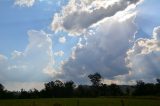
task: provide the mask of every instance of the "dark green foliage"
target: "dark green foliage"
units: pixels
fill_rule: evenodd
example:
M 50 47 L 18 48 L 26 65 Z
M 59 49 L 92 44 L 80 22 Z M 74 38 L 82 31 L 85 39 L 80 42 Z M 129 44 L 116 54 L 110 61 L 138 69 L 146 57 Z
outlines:
M 146 83 L 142 81 L 137 81 L 137 83 L 135 87 L 135 89 L 133 93 L 133 95 L 138 96 L 157 96 L 155 95 L 159 96 L 160 94 L 160 80 L 158 79 L 157 78 L 157 83 L 156 84 L 150 83 Z
M 45 88 L 40 91 L 39 91 L 35 89 L 27 91 L 26 91 L 23 89 L 22 88 L 20 92 L 12 92 L 5 90 L 4 86 L 1 83 L 0 86 L 0 99 L 19 99 L 38 98 L 62 98 L 81 97 L 86 97 L 88 98 L 93 97 L 97 97 L 116 96 L 139 96 L 160 96 L 160 79 L 157 79 L 157 83 L 146 83 L 142 81 L 137 81 L 137 84 L 134 86 L 130 86 L 128 85 L 124 86 L 113 84 L 109 85 L 101 83 L 102 79 L 102 76 L 98 73 L 93 73 L 95 74 L 90 74 L 88 77 L 93 85 L 79 85 L 76 87 L 75 83 L 72 81 L 63 82 L 59 80 L 49 82 L 44 84 Z

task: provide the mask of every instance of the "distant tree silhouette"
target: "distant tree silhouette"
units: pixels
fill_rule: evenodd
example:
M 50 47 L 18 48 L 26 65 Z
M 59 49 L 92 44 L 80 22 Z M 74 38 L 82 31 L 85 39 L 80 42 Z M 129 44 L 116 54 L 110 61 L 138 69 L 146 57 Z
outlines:
M 94 94 L 92 94 L 92 90 L 90 86 L 86 85 L 78 85 L 78 86 L 75 90 L 75 96 L 78 97 L 93 97 Z
M 99 90 L 100 90 L 100 96 L 109 96 L 109 91 L 110 93 L 109 89 L 109 86 L 106 84 L 102 84 Z
M 39 98 L 40 95 L 38 90 L 34 88 L 33 90 L 29 90 L 28 94 L 29 93 L 30 94 L 30 98 Z
M 0 85 L 0 92 L 3 92 L 4 91 L 4 87 L 1 83 Z
M 102 76 L 98 73 L 96 71 L 96 73 L 88 75 L 88 77 L 92 83 L 91 89 L 90 90 L 92 97 L 95 97 L 100 96 L 102 91 L 101 90 L 102 82 L 101 84 L 102 78 Z
M 119 96 L 123 95 L 123 93 L 118 85 L 114 84 L 112 84 L 109 86 L 109 90 L 110 96 Z
M 130 96 L 131 91 L 130 90 L 128 86 L 126 89 L 126 95 L 129 96 Z
M 12 92 L 4 89 L 6 88 L 1 84 L 0 85 L 0 99 L 18 99 L 39 98 L 56 98 L 67 97 L 65 98 L 72 97 L 95 97 L 104 96 L 102 97 L 111 96 L 123 96 L 124 94 L 123 90 L 124 91 L 126 96 L 133 96 L 131 95 L 139 96 L 160 96 L 160 79 L 155 80 L 158 82 L 154 83 L 146 83 L 141 80 L 136 82 L 138 83 L 137 84 L 132 86 L 128 85 L 123 86 L 114 84 L 107 85 L 102 83 L 102 76 L 98 73 L 93 73 L 95 74 L 90 74 L 88 77 L 92 83 L 92 85 L 77 85 L 77 87 L 73 81 L 69 81 L 63 82 L 59 80 L 51 81 L 49 82 L 44 84 L 45 88 L 39 91 L 37 89 L 33 89 L 28 91 L 26 91 L 23 89 L 20 91 Z
M 4 95 L 4 87 L 1 83 L 0 85 L 0 99 L 2 99 Z
M 74 93 L 74 89 L 76 85 L 75 85 L 73 81 L 68 81 L 64 83 L 64 96 L 67 97 L 72 97 Z
M 158 85 L 159 83 L 160 85 L 160 79 L 158 78 L 156 80 Z
M 156 85 L 152 83 L 146 83 L 140 80 L 141 81 L 137 81 L 137 83 L 135 87 L 135 89 L 133 93 L 133 95 L 140 96 L 148 96 L 146 95 L 150 96 L 153 96 L 157 93 L 159 92 L 156 92 Z
M 26 91 L 23 89 L 21 89 L 19 97 L 21 99 L 25 99 L 30 98 L 30 93 Z
M 64 85 L 62 81 L 58 80 L 57 80 L 53 83 L 55 84 L 53 89 L 54 97 L 64 97 Z
M 155 86 L 155 91 L 157 96 L 160 96 L 160 79 L 156 79 L 157 82 Z
M 53 81 L 50 82 L 45 84 L 45 88 L 46 92 L 47 93 L 49 97 L 63 97 L 64 90 L 63 92 L 64 88 L 64 86 L 63 82 L 59 81 L 61 80 L 57 80 L 53 82 Z
M 144 90 L 145 84 L 142 80 L 138 80 L 140 81 L 137 81 L 137 83 L 135 87 L 135 90 L 133 94 L 135 95 L 139 95 L 140 96 L 145 94 Z
M 98 73 L 96 73 L 88 75 L 89 78 L 92 83 L 92 86 L 100 86 L 102 80 L 102 76 Z

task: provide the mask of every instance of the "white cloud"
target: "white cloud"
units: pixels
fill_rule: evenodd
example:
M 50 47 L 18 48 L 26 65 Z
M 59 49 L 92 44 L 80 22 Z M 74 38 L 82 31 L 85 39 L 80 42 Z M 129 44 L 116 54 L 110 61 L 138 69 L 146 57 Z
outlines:
M 11 58 L 8 58 L 2 55 L 0 55 L 0 77 L 0 81 L 5 82 L 11 83 L 22 82 L 28 83 L 35 82 L 42 82 L 47 81 L 56 74 L 56 72 L 53 67 L 54 63 L 54 58 L 52 48 L 52 41 L 48 34 L 47 35 L 44 31 L 40 31 L 30 30 L 32 31 L 28 31 L 29 39 L 29 43 L 25 49 L 25 50 L 21 52 L 17 51 L 14 51 L 12 54 Z
M 130 79 L 142 80 L 147 81 L 152 81 L 159 77 L 160 75 L 160 70 L 159 72 L 160 67 L 159 63 L 160 63 L 160 31 L 160 27 L 155 27 L 153 31 L 153 35 L 151 39 L 149 39 L 141 38 L 136 41 L 135 42 L 132 48 L 128 50 L 127 55 L 126 61 L 127 65 L 130 69 L 130 70 L 129 74 L 125 76 L 127 80 Z
M 22 7 L 29 7 L 33 6 L 36 0 L 15 0 L 14 4 L 19 6 Z
M 59 42 L 63 44 L 64 42 L 65 44 L 66 40 L 65 36 L 59 38 Z
M 60 51 L 54 53 L 55 56 L 60 56 L 61 58 L 64 54 L 64 53 L 61 49 Z
M 67 6 L 65 6 L 61 12 L 54 15 L 54 18 L 52 24 L 51 23 L 52 30 L 56 32 L 62 30 L 67 30 L 69 33 L 76 34 L 82 33 L 84 31 L 89 27 L 105 18 L 113 16 L 120 11 L 122 11 L 128 8 L 129 6 L 134 5 L 135 5 L 141 1 L 139 0 L 86 0 L 88 1 L 82 0 L 70 0 Z

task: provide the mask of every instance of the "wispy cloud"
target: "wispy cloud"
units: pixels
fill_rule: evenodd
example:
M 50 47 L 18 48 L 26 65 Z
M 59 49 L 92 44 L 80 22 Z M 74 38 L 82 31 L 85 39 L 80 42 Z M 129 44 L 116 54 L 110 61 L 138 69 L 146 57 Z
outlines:
M 63 44 L 66 43 L 66 39 L 64 35 L 63 37 L 61 37 L 59 38 L 59 42 Z
M 60 51 L 54 53 L 55 56 L 60 56 L 61 58 L 64 54 L 64 53 L 61 49 Z
M 14 4 L 19 6 L 22 7 L 29 7 L 33 6 L 36 1 L 37 0 L 15 0 L 15 3 Z

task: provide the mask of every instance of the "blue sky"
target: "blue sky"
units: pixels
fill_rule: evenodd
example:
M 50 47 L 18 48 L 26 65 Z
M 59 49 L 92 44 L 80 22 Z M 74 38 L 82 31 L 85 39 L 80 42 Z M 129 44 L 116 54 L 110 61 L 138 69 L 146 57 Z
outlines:
M 57 34 L 54 33 L 50 28 L 50 24 L 52 21 L 52 20 L 54 13 L 59 12 L 63 5 L 67 4 L 67 0 L 56 0 L 52 1 L 52 0 L 38 2 L 32 7 L 21 7 L 14 5 L 14 1 L 5 0 L 1 0 L 3 1 L 0 1 L 2 6 L 0 7 L 1 9 L 1 13 L 5 13 L 4 14 L 1 18 L 0 24 L 1 22 L 0 28 L 3 30 L 0 30 L 1 35 L 1 39 L 0 43 L 1 47 L 0 48 L 1 54 L 7 55 L 9 58 L 11 54 L 14 50 L 21 51 L 23 51 L 28 43 L 28 39 L 27 32 L 29 30 L 35 29 L 33 30 L 43 30 L 52 35 L 53 36 L 55 36 L 53 40 L 54 40 L 53 46 L 54 46 L 53 50 L 55 51 L 64 50 L 66 51 L 66 53 L 62 59 L 64 59 L 66 59 L 69 55 L 71 52 L 67 49 L 69 49 L 73 46 L 74 46 L 77 41 L 75 38 L 69 37 L 66 36 L 66 39 L 70 42 L 64 45 L 63 44 L 59 44 L 58 40 L 60 36 L 68 34 L 61 32 Z M 61 58 L 56 57 L 57 61 L 59 61 L 61 60 Z M 61 5 L 58 4 L 60 1 Z
M 37 2 L 33 7 L 27 8 L 29 7 L 24 7 L 24 8 L 14 5 L 14 1 L 6 0 L 1 0 L 0 7 L 0 11 L 3 15 L 1 16 L 0 27 L 1 38 L 0 45 L 2 46 L 0 51 L 5 54 L 9 56 L 11 52 L 15 50 L 23 50 L 26 46 L 28 42 L 28 40 L 27 31 L 32 29 L 39 30 L 44 30 L 48 32 L 50 32 L 50 29 L 49 29 L 52 18 L 54 13 L 60 10 L 61 7 L 57 5 L 58 0 L 56 0 L 51 4 L 46 3 L 48 2 Z M 51 34 L 54 34 L 54 32 L 51 32 Z
M 146 63 L 149 70 L 145 69 L 141 69 L 141 67 L 145 67 L 144 60 L 149 56 L 155 65 L 160 61 L 154 61 L 152 54 L 152 51 L 156 53 L 157 58 L 160 58 L 158 44 L 154 43 L 154 48 L 150 47 L 147 42 L 159 42 L 158 38 L 153 38 L 159 35 L 158 28 L 157 28 L 160 24 L 160 16 L 159 12 L 160 8 L 160 1 L 156 0 L 143 0 L 140 4 L 135 2 L 135 3 L 126 4 L 126 0 L 116 0 L 120 2 L 118 10 L 114 6 L 114 1 L 111 5 L 107 0 L 85 0 L 32 0 L 33 2 L 28 6 L 29 2 L 25 2 L 28 0 L 0 0 L 0 14 L 1 12 L 0 21 L 0 71 L 0 81 L 6 85 L 8 89 L 15 90 L 19 89 L 16 84 L 20 84 L 24 87 L 29 84 L 28 89 L 35 87 L 39 89 L 41 88 L 43 83 L 47 81 L 56 79 L 69 80 L 74 80 L 78 83 L 87 82 L 87 74 L 98 72 L 103 74 L 106 83 L 113 82 L 121 84 L 127 83 L 132 84 L 136 80 L 143 79 L 146 81 L 153 81 L 157 76 L 151 70 L 155 70 L 160 76 L 159 67 L 157 66 L 153 67 L 150 62 Z M 32 80 L 25 80 L 21 77 L 26 77 L 34 72 L 37 73 Z M 131 5 L 136 5 L 136 7 L 126 10 Z M 136 70 L 145 70 L 143 74 L 139 73 L 140 71 L 136 72 Z M 132 39 L 135 33 L 137 33 L 135 40 Z M 17 69 L 20 75 L 13 75 L 13 73 L 17 73 Z M 138 61 L 137 57 L 143 54 Z M 109 4 L 111 6 L 110 9 L 106 6 Z M 117 47 L 115 42 L 120 43 Z M 124 19 L 122 22 L 116 20 Z M 149 76 L 149 72 L 154 75 Z M 101 10 L 101 6 L 105 11 Z M 158 33 L 156 35 L 152 32 Z M 140 2 L 142 0 L 136 0 Z M 122 13 L 122 16 L 118 13 Z M 61 37 L 63 41 L 60 41 Z M 128 42 L 132 40 L 132 43 Z M 15 87 L 12 89 L 11 86 Z
M 147 0 L 149 1 L 144 1 L 143 4 L 142 4 L 138 7 L 139 9 L 139 13 L 136 19 L 136 21 L 139 27 L 145 32 L 149 35 L 153 34 L 152 33 L 153 28 L 159 25 L 160 24 L 159 17 L 160 19 L 160 14 L 158 14 L 158 10 L 160 9 L 160 1 L 154 0 Z

